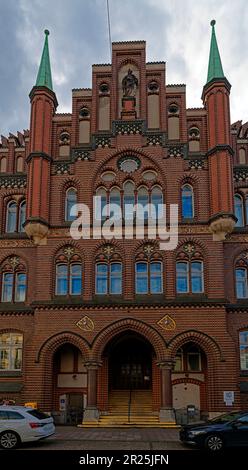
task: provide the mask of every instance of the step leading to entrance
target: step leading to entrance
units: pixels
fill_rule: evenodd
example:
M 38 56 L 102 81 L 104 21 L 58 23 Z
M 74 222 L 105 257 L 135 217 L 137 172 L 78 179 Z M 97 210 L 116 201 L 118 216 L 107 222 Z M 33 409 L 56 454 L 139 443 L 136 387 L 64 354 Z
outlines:
M 152 410 L 152 394 L 151 390 L 133 390 L 131 394 L 130 417 L 128 412 L 129 408 L 130 390 L 115 390 L 110 392 L 109 399 L 109 412 L 105 415 L 101 415 L 98 422 L 94 423 L 90 423 L 84 422 L 80 427 L 144 427 L 179 428 L 175 423 L 160 423 L 158 414 Z

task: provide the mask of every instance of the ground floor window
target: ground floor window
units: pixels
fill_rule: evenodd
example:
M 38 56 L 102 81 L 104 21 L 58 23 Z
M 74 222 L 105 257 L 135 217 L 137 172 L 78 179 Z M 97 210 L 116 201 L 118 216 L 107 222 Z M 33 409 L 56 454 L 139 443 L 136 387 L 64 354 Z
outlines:
M 21 370 L 22 364 L 22 355 L 23 335 L 16 333 L 4 333 L 0 335 L 0 370 Z

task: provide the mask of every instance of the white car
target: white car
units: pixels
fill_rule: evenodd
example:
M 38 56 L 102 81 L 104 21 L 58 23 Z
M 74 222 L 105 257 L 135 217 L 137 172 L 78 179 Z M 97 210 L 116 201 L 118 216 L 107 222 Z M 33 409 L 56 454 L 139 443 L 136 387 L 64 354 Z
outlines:
M 0 447 L 4 449 L 14 449 L 19 443 L 35 441 L 46 438 L 54 434 L 55 430 L 53 418 L 46 414 L 36 409 L 30 407 L 1 405 L 0 408 Z

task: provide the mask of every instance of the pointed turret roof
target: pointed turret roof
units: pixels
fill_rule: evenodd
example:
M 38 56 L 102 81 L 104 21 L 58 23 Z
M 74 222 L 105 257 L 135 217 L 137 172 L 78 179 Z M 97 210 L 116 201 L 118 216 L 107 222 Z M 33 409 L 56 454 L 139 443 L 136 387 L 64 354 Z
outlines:
M 53 91 L 52 78 L 50 62 L 49 51 L 48 38 L 49 32 L 50 31 L 46 30 L 44 31 L 45 35 L 45 40 L 42 55 L 38 73 L 36 82 L 36 86 L 44 86 L 48 88 Z
M 215 27 L 216 21 L 212 20 L 210 24 L 211 24 L 212 28 L 212 32 L 210 49 L 209 60 L 208 70 L 207 83 L 208 83 L 213 79 L 220 78 L 224 78 L 224 74 L 223 70 L 220 56 L 215 32 Z

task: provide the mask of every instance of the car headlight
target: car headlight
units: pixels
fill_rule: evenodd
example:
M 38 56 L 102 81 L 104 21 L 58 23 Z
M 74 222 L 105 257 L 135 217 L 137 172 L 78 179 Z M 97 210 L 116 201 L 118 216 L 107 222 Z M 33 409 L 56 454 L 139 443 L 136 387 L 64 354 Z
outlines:
M 193 437 L 201 435 L 206 434 L 206 431 L 202 430 L 194 430 L 190 431 L 188 435 L 190 436 L 188 437 Z

